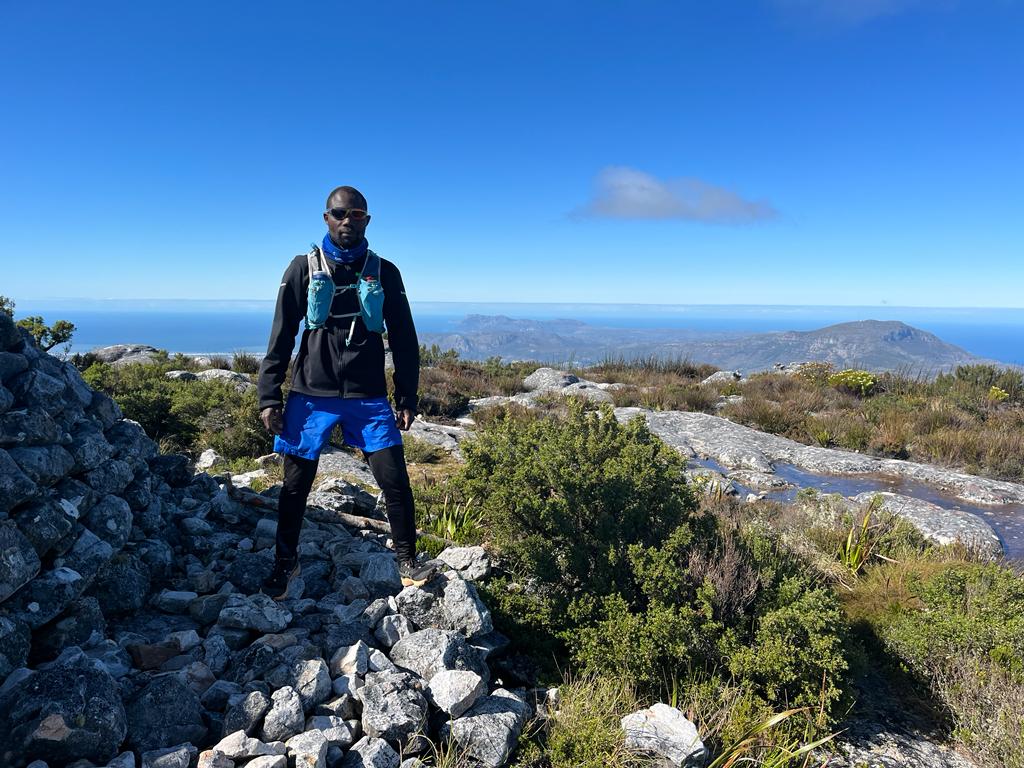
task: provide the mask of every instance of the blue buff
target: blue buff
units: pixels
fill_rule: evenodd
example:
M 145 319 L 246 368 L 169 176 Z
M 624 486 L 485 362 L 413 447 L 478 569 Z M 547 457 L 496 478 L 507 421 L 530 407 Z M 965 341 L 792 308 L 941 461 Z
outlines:
M 368 248 L 368 241 L 364 237 L 361 242 L 355 246 L 349 249 L 339 247 L 331 239 L 329 233 L 323 237 L 323 251 L 331 261 L 347 264 L 351 264 L 364 256 Z

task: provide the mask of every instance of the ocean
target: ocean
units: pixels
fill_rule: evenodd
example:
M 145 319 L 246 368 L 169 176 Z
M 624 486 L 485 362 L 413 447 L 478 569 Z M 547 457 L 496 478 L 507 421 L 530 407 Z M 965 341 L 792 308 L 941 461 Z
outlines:
M 480 303 L 419 302 L 412 305 L 419 333 L 445 333 L 458 331 L 458 323 L 470 314 L 498 315 L 531 320 L 573 319 L 597 326 L 621 328 L 679 329 L 740 334 L 795 330 L 811 330 L 836 323 L 867 319 L 898 320 L 927 331 L 976 355 L 1011 364 L 1024 365 L 1024 309 L 890 307 L 766 306 Z M 188 354 L 246 352 L 261 353 L 265 350 L 274 306 L 270 301 L 123 301 L 19 300 L 15 317 L 40 314 L 49 322 L 64 318 L 77 326 L 70 352 L 81 352 L 111 344 L 136 343 Z

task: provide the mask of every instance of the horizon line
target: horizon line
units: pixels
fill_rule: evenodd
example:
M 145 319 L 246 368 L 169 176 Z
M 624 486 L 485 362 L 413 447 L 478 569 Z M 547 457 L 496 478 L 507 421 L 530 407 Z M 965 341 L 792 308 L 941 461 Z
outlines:
M 459 301 L 427 299 L 410 300 L 412 305 L 435 304 L 461 306 L 492 305 L 527 306 L 637 307 L 652 308 L 787 308 L 830 309 L 878 309 L 893 310 L 902 309 L 925 310 L 991 310 L 1024 311 L 1024 307 L 967 305 L 864 304 L 773 304 L 739 303 L 706 304 L 690 303 L 662 303 L 570 301 L 523 301 L 463 300 Z M 154 304 L 159 303 L 214 303 L 251 304 L 256 303 L 273 305 L 276 300 L 271 298 L 246 298 L 238 299 L 216 298 L 132 298 L 41 297 L 15 299 L 15 306 L 20 302 L 58 302 Z

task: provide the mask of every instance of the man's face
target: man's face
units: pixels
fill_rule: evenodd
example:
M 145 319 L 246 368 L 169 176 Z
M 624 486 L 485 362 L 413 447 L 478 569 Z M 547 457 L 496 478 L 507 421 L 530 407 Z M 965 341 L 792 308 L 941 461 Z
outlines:
M 356 195 L 343 191 L 332 196 L 329 202 L 328 211 L 323 214 L 331 238 L 335 243 L 343 248 L 350 248 L 360 243 L 365 235 L 365 231 L 370 219 L 369 214 L 360 219 L 347 215 L 340 219 L 330 211 L 340 209 L 365 209 L 365 202 Z

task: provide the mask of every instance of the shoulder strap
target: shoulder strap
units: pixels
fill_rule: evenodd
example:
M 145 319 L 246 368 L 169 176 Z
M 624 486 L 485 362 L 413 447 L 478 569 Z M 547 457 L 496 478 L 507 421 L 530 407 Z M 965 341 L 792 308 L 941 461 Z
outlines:
M 323 271 L 332 274 L 327 260 L 319 246 L 312 244 L 311 249 L 307 255 L 307 261 L 310 280 L 314 271 Z
M 365 261 L 360 276 L 370 275 L 380 280 L 381 262 L 380 256 L 373 251 L 368 249 Z
M 314 247 L 307 255 L 308 276 L 310 281 L 312 280 L 312 276 L 314 272 L 319 270 L 318 261 L 318 253 L 316 248 Z

